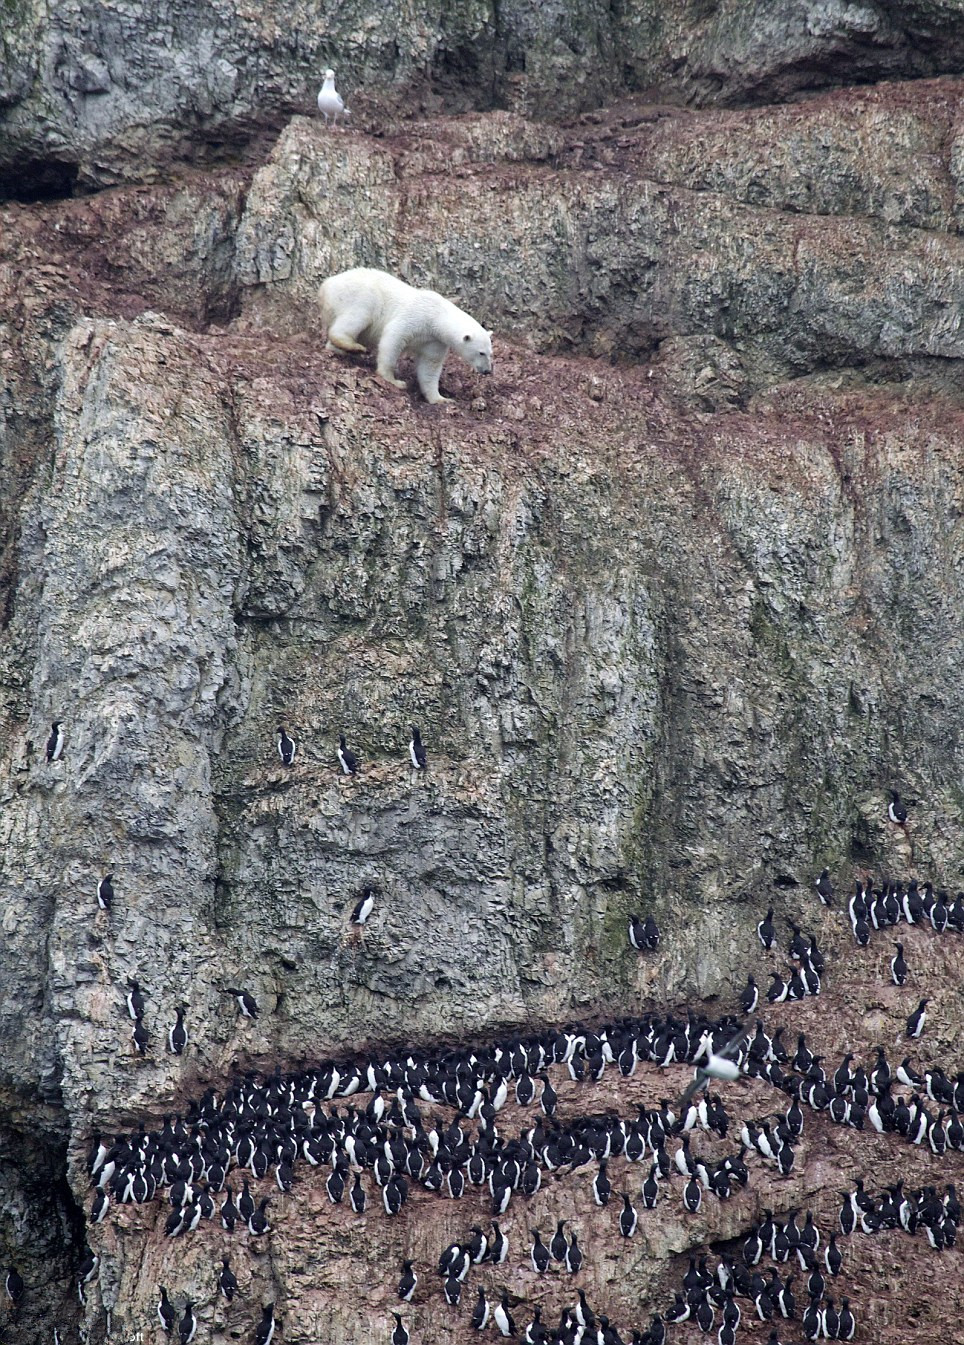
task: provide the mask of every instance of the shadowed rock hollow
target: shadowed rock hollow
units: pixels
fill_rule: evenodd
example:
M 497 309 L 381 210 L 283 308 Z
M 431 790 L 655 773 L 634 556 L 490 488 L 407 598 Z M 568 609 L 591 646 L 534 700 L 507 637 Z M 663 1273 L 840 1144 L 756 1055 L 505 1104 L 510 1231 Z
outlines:
M 414 1050 L 708 1003 L 711 1016 L 730 1009 L 749 970 L 768 981 L 753 927 L 768 904 L 817 932 L 829 959 L 825 994 L 767 1015 L 823 1043 L 827 1061 L 894 1042 L 921 994 L 935 1005 L 917 1054 L 955 1074 L 962 1011 L 953 935 L 907 934 L 916 981 L 898 993 L 887 982 L 888 934 L 855 954 L 846 921 L 818 908 L 811 881 L 825 863 L 843 887 L 858 873 L 962 886 L 962 281 L 960 80 L 945 76 L 960 45 L 960 8 L 950 5 L 770 6 L 767 19 L 728 5 L 541 18 L 510 9 L 418 16 L 389 55 L 365 23 L 348 37 L 225 17 L 213 21 L 219 55 L 177 82 L 131 18 L 127 70 L 152 69 L 163 95 L 149 124 L 121 90 L 108 52 L 101 91 L 88 37 L 75 31 L 56 77 L 8 79 L 5 151 L 17 202 L 0 207 L 3 810 L 2 1249 L 28 1284 L 12 1340 L 153 1340 L 157 1284 L 197 1304 L 200 1342 L 252 1338 L 262 1302 L 278 1302 L 284 1342 L 387 1340 L 402 1256 L 420 1267 L 412 1341 L 463 1339 L 478 1282 L 557 1315 L 568 1298 L 529 1270 L 526 1228 L 571 1217 L 587 1249 L 580 1285 L 625 1333 L 668 1305 L 690 1250 L 743 1237 L 762 1208 L 812 1207 L 828 1227 L 848 1181 L 954 1182 L 959 1161 L 809 1117 L 793 1177 L 782 1183 L 760 1162 L 738 1198 L 688 1217 L 675 1189 L 627 1245 L 589 1195 L 590 1167 L 512 1204 L 512 1260 L 469 1281 L 460 1313 L 446 1306 L 432 1271 L 441 1248 L 488 1214 L 488 1200 L 417 1194 L 397 1221 L 329 1206 L 320 1172 L 301 1165 L 264 1241 L 235 1233 L 231 1257 L 243 1289 L 230 1309 L 215 1291 L 224 1235 L 214 1224 L 169 1243 L 159 1199 L 86 1227 L 90 1134 L 149 1126 L 241 1072 L 402 1047 Z M 441 384 L 455 405 L 433 409 L 374 381 L 372 363 L 325 353 L 314 297 L 324 275 L 355 264 L 379 265 L 447 293 L 496 331 L 495 374 L 485 381 L 450 359 Z M 937 1273 L 958 1257 L 889 1231 L 847 1252 L 860 1339 L 902 1342 L 934 1322 Z M 689 1075 L 647 1067 L 636 1079 L 558 1086 L 567 1117 L 657 1104 Z M 354 62 L 359 129 L 333 134 L 301 114 L 319 59 Z M 56 24 L 25 7 L 5 37 L 7 53 L 53 51 Z M 766 1114 L 787 1101 L 758 1081 L 725 1091 L 735 1116 Z M 136 1055 L 124 998 L 129 976 L 145 988 L 148 1049 Z M 97 195 L 36 202 L 69 159 Z M 655 914 L 661 949 L 640 959 L 625 937 L 632 912 Z M 163 1049 L 175 1007 L 186 1002 L 190 1044 L 183 1058 Z M 86 1239 L 102 1259 L 81 1307 L 74 1286 Z M 415 778 L 406 755 L 409 723 L 420 724 L 431 766 Z M 341 731 L 362 760 L 358 776 L 342 778 L 333 753 Z M 42 749 L 54 717 L 67 727 L 64 759 L 48 765 Z M 365 885 L 380 893 L 364 931 L 348 919 Z M 290 771 L 274 750 L 279 722 L 302 746 Z M 227 985 L 255 994 L 259 1019 L 238 1019 Z M 909 801 L 907 828 L 886 821 L 892 787 Z M 114 872 L 114 911 L 97 912 L 96 885 Z M 424 118 L 447 105 L 513 109 Z M 194 43 L 199 15 L 185 10 L 183 43 Z M 885 75 L 871 87 L 813 88 Z M 416 118 L 396 113 L 414 87 Z

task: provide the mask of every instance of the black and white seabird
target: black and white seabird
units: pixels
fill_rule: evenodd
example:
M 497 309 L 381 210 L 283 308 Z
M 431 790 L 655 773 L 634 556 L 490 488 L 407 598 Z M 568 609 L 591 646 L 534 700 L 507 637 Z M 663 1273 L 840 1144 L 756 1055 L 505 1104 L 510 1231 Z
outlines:
M 622 1236 L 627 1239 L 632 1237 L 635 1233 L 638 1221 L 638 1214 L 632 1203 L 628 1194 L 622 1192 L 623 1207 L 619 1216 L 619 1229 Z
M 56 720 L 52 722 L 51 732 L 46 743 L 46 762 L 56 762 L 61 756 L 64 748 L 65 737 L 61 721 Z
M 470 1319 L 470 1325 L 473 1329 L 482 1331 L 488 1323 L 490 1312 L 490 1308 L 485 1296 L 484 1288 L 479 1285 L 477 1302 Z
M 397 1288 L 397 1295 L 400 1300 L 410 1302 L 417 1286 L 418 1278 L 413 1268 L 412 1260 L 405 1260 L 402 1267 L 402 1271 Z
M 218 1278 L 219 1289 L 227 1300 L 231 1302 L 238 1287 L 238 1282 L 230 1267 L 228 1256 L 222 1256 L 222 1268 Z
M 283 725 L 279 725 L 277 731 L 277 746 L 280 758 L 283 764 L 290 767 L 293 763 L 297 752 L 297 743 L 287 733 Z
M 274 1335 L 276 1325 L 273 1312 L 274 1304 L 270 1303 L 263 1307 L 262 1318 L 256 1330 L 254 1338 L 254 1345 L 269 1345 Z
M 515 1336 L 516 1332 L 514 1321 L 509 1311 L 508 1296 L 507 1291 L 503 1290 L 499 1304 L 495 1307 L 492 1316 L 496 1326 L 503 1337 Z
M 169 1333 L 173 1330 L 176 1323 L 176 1312 L 169 1299 L 165 1286 L 160 1286 L 160 1299 L 156 1309 L 161 1328 L 165 1333 Z
M 356 1173 L 349 1198 L 351 1207 L 354 1213 L 359 1214 L 363 1214 L 366 1208 L 367 1200 L 366 1194 L 362 1185 L 360 1173 Z
M 97 889 L 97 900 L 99 909 L 109 911 L 111 911 L 115 893 L 112 882 L 113 877 L 113 873 L 108 873 L 99 881 Z
M 427 766 L 427 756 L 421 740 L 419 727 L 410 724 L 411 737 L 409 748 L 410 756 L 413 767 L 417 770 L 424 770 Z
M 740 995 L 740 1004 L 742 1011 L 746 1014 L 751 1014 L 755 1012 L 759 999 L 759 991 L 753 975 L 749 975 L 747 979 L 747 983 Z
M 85 1254 L 78 1267 L 78 1296 L 81 1303 L 85 1303 L 84 1287 L 89 1284 L 97 1273 L 101 1258 L 87 1247 Z
M 346 1187 L 345 1173 L 342 1167 L 336 1165 L 326 1180 L 326 1189 L 328 1197 L 332 1204 L 341 1204 Z
M 695 1176 L 691 1176 L 685 1186 L 683 1196 L 684 1204 L 689 1212 L 694 1214 L 699 1211 L 702 1199 L 702 1188 L 700 1182 Z
M 766 915 L 757 925 L 757 931 L 758 937 L 764 949 L 769 951 L 775 942 L 776 938 L 776 933 L 773 921 L 773 908 L 768 908 Z
M 929 1001 L 926 999 L 921 999 L 917 1009 L 908 1017 L 906 1027 L 906 1033 L 909 1038 L 917 1039 L 921 1036 L 926 1018 L 926 1007 Z
M 891 976 L 895 985 L 902 987 L 906 980 L 909 970 L 908 965 L 904 957 L 903 944 L 897 941 L 895 944 L 897 951 L 890 963 Z
M 583 1255 L 578 1243 L 578 1239 L 577 1235 L 574 1231 L 571 1236 L 571 1240 L 565 1256 L 565 1263 L 566 1271 L 570 1274 L 577 1274 L 580 1270 L 583 1264 Z
M 355 753 L 347 746 L 345 735 L 341 734 L 339 740 L 339 745 L 337 751 L 337 755 L 343 774 L 350 775 L 356 773 L 358 766 L 358 759 Z
M 816 882 L 815 886 L 820 900 L 822 904 L 829 907 L 833 904 L 834 889 L 830 879 L 829 869 L 824 868 Z
M 374 909 L 376 892 L 374 888 L 366 887 L 363 892 L 361 897 L 354 907 L 351 918 L 352 923 L 358 925 L 364 925 Z
M 252 1019 L 257 1017 L 259 1012 L 257 1004 L 253 996 L 248 992 L 239 988 L 229 987 L 224 989 L 220 993 L 232 996 L 236 1000 L 239 1011 L 243 1017 Z
M 168 1030 L 168 1044 L 170 1052 L 177 1055 L 182 1055 L 188 1040 L 183 1020 L 187 1005 L 176 1007 L 175 1012 L 176 1017 L 175 1022 Z
M 533 1270 L 541 1274 L 547 1272 L 552 1258 L 550 1250 L 541 1240 L 541 1232 L 533 1227 L 530 1231 L 533 1236 L 533 1243 L 530 1249 L 530 1258 Z
M 393 1345 L 409 1345 L 410 1333 L 399 1313 L 393 1311 L 392 1315 L 395 1319 L 396 1324 L 392 1332 L 391 1340 Z
M 266 1211 L 270 1198 L 265 1197 L 251 1215 L 248 1221 L 249 1232 L 254 1236 L 262 1236 L 271 1230 Z
M 143 1020 L 139 1018 L 134 1023 L 131 1035 L 132 1040 L 138 1053 L 143 1056 L 146 1052 L 147 1046 L 149 1042 L 149 1035 Z
M 607 1172 L 607 1164 L 604 1160 L 600 1162 L 599 1169 L 593 1181 L 593 1198 L 596 1204 L 602 1206 L 606 1205 L 611 1197 L 612 1189 Z
M 656 923 L 651 914 L 646 917 L 642 925 L 642 935 L 643 945 L 646 950 L 655 951 L 658 947 L 660 941 L 661 935 L 660 931 Z
M 18 1306 L 23 1296 L 25 1288 L 24 1280 L 15 1267 L 11 1266 L 8 1270 L 5 1279 L 5 1291 L 14 1307 Z
M 232 1188 L 229 1183 L 226 1187 L 226 1198 L 221 1207 L 220 1216 L 222 1227 L 229 1232 L 233 1232 L 236 1223 L 242 1218 L 234 1201 Z
M 494 1232 L 490 1239 L 486 1259 L 493 1264 L 503 1264 L 507 1257 L 509 1246 L 507 1238 L 497 1222 L 493 1220 L 492 1225 Z
M 129 991 L 126 998 L 129 1016 L 134 1020 L 139 1020 L 144 1017 L 145 1009 L 145 999 L 137 981 L 128 977 Z
M 189 1300 L 185 1306 L 184 1312 L 178 1324 L 179 1345 L 190 1345 L 197 1333 L 197 1319 L 192 1304 Z
M 383 1204 L 387 1214 L 391 1216 L 398 1215 L 407 1197 L 408 1190 L 406 1181 L 404 1177 L 396 1173 L 386 1183 L 382 1190 Z
M 897 825 L 903 825 L 906 823 L 908 814 L 907 809 L 901 800 L 898 792 L 892 789 L 891 794 L 891 801 L 888 806 L 888 817 L 891 822 Z
M 540 1107 L 544 1114 L 551 1117 L 554 1116 L 558 1099 L 556 1091 L 553 1087 L 546 1072 L 542 1072 L 539 1076 L 544 1085 L 543 1090 L 540 1096 Z
M 838 1315 L 837 1340 L 852 1340 L 855 1334 L 856 1322 L 850 1307 L 848 1298 L 844 1296 L 841 1300 L 841 1308 Z

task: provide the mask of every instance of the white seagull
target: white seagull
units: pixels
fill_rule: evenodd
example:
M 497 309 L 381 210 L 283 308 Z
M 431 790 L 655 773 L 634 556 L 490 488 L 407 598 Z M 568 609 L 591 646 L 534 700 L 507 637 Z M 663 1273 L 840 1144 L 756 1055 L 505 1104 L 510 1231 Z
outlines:
M 334 81 L 335 77 L 333 69 L 325 69 L 323 85 L 317 97 L 317 103 L 319 110 L 325 118 L 327 125 L 330 117 L 337 126 L 339 115 L 346 117 L 350 115 L 350 110 L 345 107 L 343 100 L 336 90 Z

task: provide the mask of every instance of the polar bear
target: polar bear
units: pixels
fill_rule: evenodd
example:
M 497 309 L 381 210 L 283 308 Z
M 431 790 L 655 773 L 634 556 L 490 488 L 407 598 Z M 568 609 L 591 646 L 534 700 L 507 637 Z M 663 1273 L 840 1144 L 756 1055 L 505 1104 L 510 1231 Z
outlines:
M 383 271 L 369 268 L 355 268 L 328 278 L 320 288 L 322 314 L 327 330 L 327 349 L 343 352 L 363 352 L 377 346 L 377 375 L 398 389 L 407 385 L 395 377 L 396 364 L 405 350 L 415 356 L 417 381 L 426 401 L 433 404 L 452 400 L 439 394 L 438 381 L 445 358 L 450 348 L 479 373 L 492 373 L 491 333 L 451 302 L 432 290 L 415 288 Z

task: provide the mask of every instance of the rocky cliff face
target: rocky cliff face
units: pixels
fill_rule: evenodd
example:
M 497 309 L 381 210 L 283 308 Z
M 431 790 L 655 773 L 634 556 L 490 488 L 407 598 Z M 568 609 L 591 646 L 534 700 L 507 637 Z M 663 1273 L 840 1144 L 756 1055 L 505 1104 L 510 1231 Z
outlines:
M 145 19 L 16 10 L 6 32 L 6 187 L 21 198 L 124 181 L 109 192 L 0 207 L 3 650 L 2 1245 L 28 1282 L 13 1339 L 150 1339 L 158 1283 L 197 1303 L 203 1340 L 248 1339 L 265 1301 L 284 1302 L 284 1341 L 387 1339 L 397 1262 L 410 1255 L 426 1269 L 415 1322 L 425 1342 L 468 1329 L 429 1284 L 437 1252 L 488 1208 L 421 1195 L 396 1223 L 331 1209 L 315 1173 L 282 1200 L 272 1238 L 235 1252 L 243 1294 L 229 1310 L 214 1292 L 220 1230 L 165 1243 L 160 1201 L 87 1226 L 90 1134 L 151 1125 L 241 1072 L 401 1046 L 413 1049 L 732 996 L 751 968 L 766 979 L 753 928 L 766 904 L 815 927 L 834 959 L 826 998 L 782 1011 L 823 1039 L 828 1057 L 893 1039 L 912 1004 L 878 989 L 883 950 L 851 958 L 849 929 L 814 909 L 812 877 L 826 863 L 840 882 L 867 871 L 960 884 L 962 827 L 962 369 L 964 137 L 958 79 L 896 80 L 745 107 L 848 78 L 931 75 L 959 64 L 959 5 L 722 5 L 552 11 L 458 6 L 412 15 L 393 46 L 361 10 L 320 34 L 308 18 L 171 11 L 168 37 Z M 528 1223 L 572 1216 L 591 1253 L 581 1285 L 624 1326 L 664 1306 L 679 1251 L 737 1236 L 764 1204 L 836 1209 L 836 1188 L 871 1166 L 919 1185 L 953 1179 L 953 1166 L 817 1123 L 782 1195 L 761 1169 L 740 1201 L 690 1220 L 673 1205 L 629 1248 L 589 1198 L 585 1172 L 540 1194 L 514 1221 L 513 1296 L 539 1299 L 522 1254 Z M 314 295 L 324 275 L 360 263 L 438 286 L 496 331 L 495 375 L 484 382 L 450 359 L 442 380 L 455 405 L 433 409 L 375 382 L 370 362 L 326 354 Z M 951 1071 L 961 1020 L 954 957 L 920 937 L 918 984 L 940 1002 L 920 1051 Z M 357 83 L 360 130 L 332 133 L 300 112 L 320 61 L 342 59 Z M 655 1102 L 668 1085 L 650 1069 L 633 1085 L 559 1086 L 569 1114 Z M 876 1252 L 856 1260 L 867 1316 L 906 1332 L 908 1318 Z M 641 959 L 625 939 L 631 912 L 653 912 L 664 934 L 658 956 Z M 147 1051 L 136 1053 L 124 999 L 129 977 L 146 990 Z M 164 1050 L 166 1029 L 185 1002 L 191 1044 L 182 1058 Z M 74 1285 L 85 1239 L 102 1259 L 81 1306 Z M 406 759 L 409 723 L 420 724 L 431 766 L 416 777 Z M 757 1083 L 726 1095 L 733 1110 L 774 1107 Z M 936 1257 L 922 1257 L 914 1304 L 925 1322 Z M 377 888 L 376 912 L 362 931 L 348 917 L 363 887 Z M 274 751 L 280 722 L 302 745 L 291 770 Z M 346 780 L 333 755 L 342 731 L 362 762 Z M 258 1020 L 239 1020 L 226 986 L 256 995 Z M 51 720 L 65 723 L 63 759 L 44 760 Z M 890 788 L 910 801 L 907 827 L 886 820 Z M 425 118 L 444 104 L 516 109 Z M 113 872 L 114 910 L 98 911 L 95 890 Z M 680 107 L 627 95 L 648 87 Z

